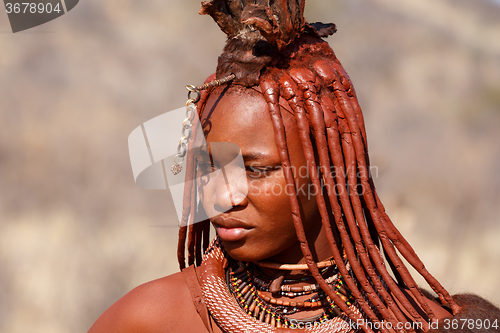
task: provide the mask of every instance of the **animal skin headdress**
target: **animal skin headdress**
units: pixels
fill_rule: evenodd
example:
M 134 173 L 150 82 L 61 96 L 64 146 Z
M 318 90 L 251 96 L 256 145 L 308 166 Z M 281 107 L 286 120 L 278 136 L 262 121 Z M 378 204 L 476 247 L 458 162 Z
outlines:
M 202 3 L 200 14 L 209 14 L 229 37 L 218 63 L 216 75 L 207 80 L 221 79 L 233 73 L 236 77 L 231 83 L 246 86 L 259 86 L 266 101 L 273 125 L 287 186 L 295 188 L 294 176 L 291 170 L 279 100 L 286 100 L 295 116 L 304 152 L 310 168 L 310 176 L 314 186 L 323 229 L 328 239 L 335 262 L 362 310 L 372 322 L 388 321 L 396 327 L 398 322 L 407 322 L 406 314 L 425 325 L 436 317 L 406 266 L 408 262 L 423 277 L 438 296 L 442 304 L 450 307 L 455 315 L 460 308 L 437 280 L 429 273 L 420 259 L 389 218 L 378 196 L 371 176 L 366 134 L 363 117 L 352 83 L 331 48 L 322 38 L 333 34 L 336 30 L 334 24 L 306 23 L 303 16 L 304 0 L 214 0 Z M 180 232 L 178 258 L 182 268 L 185 264 L 185 243 L 188 238 L 189 264 L 200 263 L 202 253 L 208 246 L 209 220 L 196 224 L 188 223 L 202 208 L 193 197 L 197 194 L 194 188 L 186 190 L 192 195 L 184 198 L 183 220 Z M 299 201 L 295 191 L 290 196 L 294 225 L 308 267 L 321 288 L 348 316 L 352 313 L 333 292 L 318 270 L 305 235 Z M 198 107 L 200 116 L 211 90 L 202 92 Z M 352 270 L 351 275 L 343 261 L 342 246 Z M 187 167 L 191 173 L 197 172 L 188 155 Z M 416 302 L 410 302 L 403 292 L 402 288 L 412 295 Z M 333 234 L 340 235 L 341 247 L 337 242 Z M 420 314 L 419 309 L 423 310 L 428 318 Z

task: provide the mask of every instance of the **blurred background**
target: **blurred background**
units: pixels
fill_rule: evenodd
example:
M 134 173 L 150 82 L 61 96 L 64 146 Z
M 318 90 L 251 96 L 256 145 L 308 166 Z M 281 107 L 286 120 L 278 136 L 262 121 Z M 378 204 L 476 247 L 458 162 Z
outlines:
M 47 24 L 12 35 L 6 13 L 0 12 L 0 229 L 0 332 L 85 332 L 105 309 L 135 286 L 177 271 L 176 254 L 177 224 L 168 191 L 145 191 L 134 184 L 128 156 L 127 136 L 134 128 L 155 116 L 182 106 L 186 99 L 185 84 L 199 84 L 214 71 L 225 37 L 209 17 L 198 17 L 199 1 L 82 0 L 71 12 Z M 308 0 L 306 18 L 310 21 L 336 22 L 339 32 L 328 39 L 355 84 L 366 119 L 372 165 L 376 167 L 375 181 L 389 214 L 432 272 L 453 294 L 470 290 L 500 305 L 500 291 L 496 285 L 500 277 L 500 61 L 500 5 L 491 0 Z

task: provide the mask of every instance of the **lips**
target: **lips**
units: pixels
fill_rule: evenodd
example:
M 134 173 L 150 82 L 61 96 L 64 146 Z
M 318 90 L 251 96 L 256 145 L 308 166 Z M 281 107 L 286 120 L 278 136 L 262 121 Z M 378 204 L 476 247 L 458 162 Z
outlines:
M 229 217 L 218 216 L 211 219 L 219 237 L 224 241 L 232 242 L 241 240 L 250 232 L 253 227 L 250 226 L 245 222 L 238 219 Z

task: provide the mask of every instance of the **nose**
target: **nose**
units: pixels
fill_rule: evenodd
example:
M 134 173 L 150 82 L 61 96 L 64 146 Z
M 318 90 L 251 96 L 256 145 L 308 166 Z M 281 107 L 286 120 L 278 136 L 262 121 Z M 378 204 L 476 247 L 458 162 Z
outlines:
M 214 185 L 213 183 L 214 188 L 212 196 L 212 200 L 214 207 L 214 209 L 218 214 L 229 211 L 235 207 L 245 207 L 248 203 L 246 178 L 242 179 L 239 170 L 231 170 L 231 168 L 222 168 L 218 171 L 218 175 L 213 179 Z

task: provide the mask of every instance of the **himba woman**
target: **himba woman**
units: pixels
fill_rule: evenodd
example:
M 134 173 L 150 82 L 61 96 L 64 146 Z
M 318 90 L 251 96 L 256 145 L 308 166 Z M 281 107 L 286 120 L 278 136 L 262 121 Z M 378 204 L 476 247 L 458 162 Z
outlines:
M 186 171 L 195 181 L 186 183 L 178 256 L 182 272 L 140 286 L 119 300 L 100 317 L 89 332 L 287 332 L 299 330 L 314 332 L 446 332 L 498 331 L 499 309 L 475 295 L 450 295 L 428 271 L 387 215 L 375 189 L 370 173 L 364 120 L 351 81 L 324 38 L 336 31 L 334 24 L 307 24 L 303 18 L 304 0 L 212 0 L 203 3 L 200 13 L 210 15 L 228 37 L 223 54 L 219 57 L 217 71 L 204 85 L 194 88 L 198 116 L 208 147 L 205 155 L 188 153 L 185 164 Z M 229 143 L 239 147 L 244 162 L 245 186 L 212 175 L 229 163 L 214 153 L 218 143 Z M 435 295 L 419 288 L 408 271 L 408 264 L 424 277 Z M 210 222 L 216 230 L 218 236 L 209 244 Z M 211 218 L 195 223 L 199 214 L 205 214 Z M 189 267 L 185 268 L 186 241 Z M 197 140 L 192 136 L 189 145 Z

